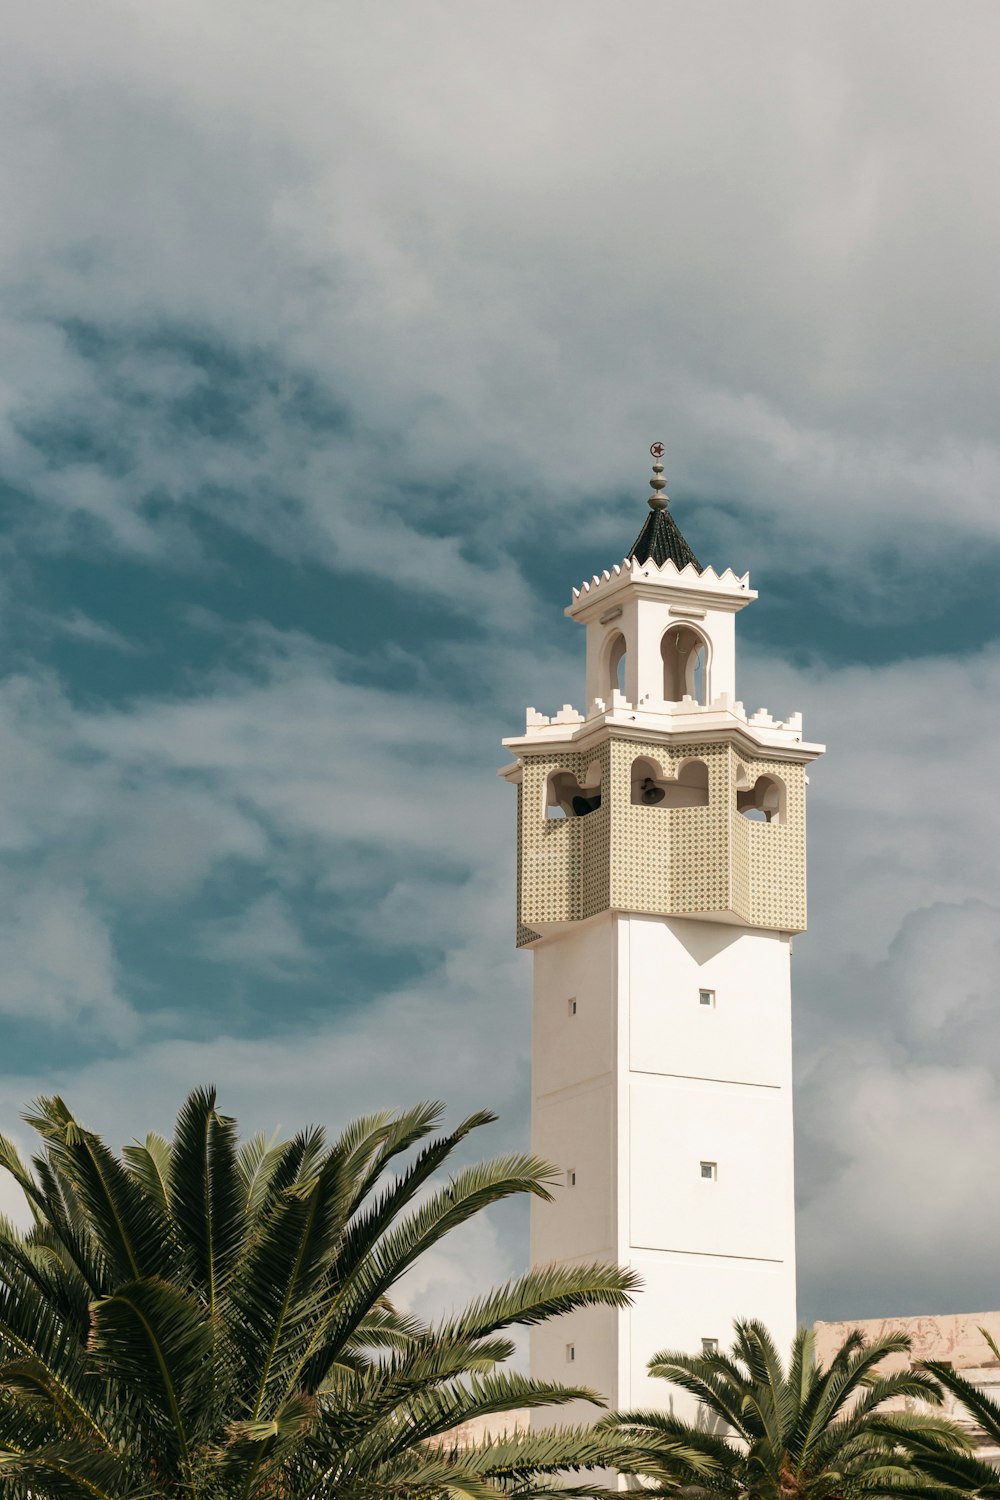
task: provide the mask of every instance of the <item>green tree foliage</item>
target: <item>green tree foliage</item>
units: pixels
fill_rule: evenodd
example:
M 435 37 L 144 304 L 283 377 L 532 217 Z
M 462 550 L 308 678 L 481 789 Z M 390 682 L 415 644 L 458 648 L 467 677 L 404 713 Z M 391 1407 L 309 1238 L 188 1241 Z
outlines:
M 920 1367 L 938 1380 L 943 1387 L 959 1400 L 981 1430 L 986 1444 L 993 1449 L 1000 1448 L 1000 1405 L 988 1395 L 970 1382 L 946 1363 L 927 1361 Z M 971 1454 L 962 1457 L 957 1463 L 962 1481 L 968 1490 L 974 1490 L 986 1500 L 1000 1500 L 1000 1476 L 995 1468 Z M 1000 1363 L 1000 1348 L 986 1329 L 980 1329 L 995 1359 Z M 951 1478 L 951 1470 L 949 1465 L 945 1471 L 945 1478 Z
M 629 1471 L 645 1476 L 653 1494 L 674 1494 L 680 1485 L 699 1495 L 760 1500 L 898 1500 L 900 1493 L 944 1496 L 967 1492 L 970 1476 L 969 1438 L 929 1407 L 939 1406 L 943 1395 L 935 1378 L 922 1369 L 880 1373 L 878 1366 L 890 1356 L 910 1350 L 905 1335 L 866 1343 L 858 1330 L 851 1333 L 825 1369 L 815 1363 L 813 1332 L 803 1329 L 796 1335 L 786 1370 L 766 1329 L 758 1322 L 736 1322 L 732 1354 L 663 1352 L 650 1361 L 650 1372 L 694 1395 L 700 1404 L 696 1421 L 688 1422 L 665 1411 L 647 1410 L 608 1415 L 600 1425 L 622 1432 L 636 1444 Z M 903 1400 L 903 1409 L 886 1409 L 886 1404 Z
M 509 1333 L 579 1307 L 626 1305 L 633 1277 L 603 1264 L 532 1271 L 433 1326 L 398 1313 L 388 1298 L 404 1273 L 445 1236 L 491 1205 L 524 1193 L 547 1199 L 555 1172 L 531 1156 L 511 1155 L 434 1177 L 472 1132 L 494 1118 L 484 1111 L 442 1134 L 438 1104 L 356 1120 L 332 1143 L 316 1128 L 276 1146 L 257 1136 L 240 1144 L 235 1121 L 217 1112 L 214 1090 L 200 1090 L 181 1107 L 172 1142 L 154 1134 L 118 1155 L 76 1121 L 60 1098 L 42 1099 L 27 1117 L 42 1143 L 30 1166 L 0 1137 L 0 1162 L 22 1186 L 35 1222 L 27 1234 L 0 1222 L 0 1496 L 12 1500 L 134 1500 L 184 1496 L 186 1500 L 305 1500 L 321 1496 L 347 1500 L 603 1493 L 581 1471 L 614 1460 L 621 1439 L 589 1428 L 543 1430 L 462 1450 L 446 1434 L 470 1417 L 599 1398 L 592 1391 L 532 1380 L 504 1367 L 514 1348 Z

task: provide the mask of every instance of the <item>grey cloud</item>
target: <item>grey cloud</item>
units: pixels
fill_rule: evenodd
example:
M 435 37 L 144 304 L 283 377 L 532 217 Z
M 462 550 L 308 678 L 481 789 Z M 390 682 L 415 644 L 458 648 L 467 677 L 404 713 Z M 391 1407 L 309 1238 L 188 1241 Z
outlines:
M 0 1015 L 81 1032 L 88 1030 L 119 1047 L 128 1046 L 138 1035 L 138 1021 L 123 992 L 107 923 L 91 906 L 81 890 L 48 882 L 28 883 L 7 878 L 3 883 L 3 915 L 0 921 Z
M 371 8 L 303 6 L 293 29 L 275 11 L 217 7 L 211 23 L 191 4 L 127 15 L 109 0 L 81 24 L 73 6 L 61 6 L 58 57 L 39 18 L 23 8 L 11 33 L 7 65 L 31 86 L 10 91 L 22 153 L 8 167 L 7 199 L 32 205 L 6 246 L 12 280 L 37 317 L 70 311 L 119 328 L 165 321 L 280 360 L 350 399 L 350 453 L 325 445 L 286 475 L 299 518 L 350 569 L 364 569 L 376 516 L 396 503 L 400 479 L 433 488 L 463 473 L 476 502 L 503 496 L 507 530 L 543 507 L 556 516 L 569 486 L 590 506 L 635 477 L 650 433 L 670 425 L 672 472 L 682 493 L 744 498 L 751 516 L 780 523 L 788 556 L 808 556 L 837 506 L 845 568 L 874 546 L 894 547 L 901 518 L 917 522 L 905 545 L 928 561 L 970 536 L 997 538 L 998 455 L 992 426 L 997 346 L 981 309 L 995 292 L 998 226 L 990 197 L 979 189 L 997 169 L 989 61 L 999 36 L 995 8 L 973 0 L 945 32 L 933 3 L 843 4 L 635 4 L 611 26 L 602 4 L 472 10 L 451 3 Z M 155 544 L 137 487 L 79 467 L 60 476 L 22 467 L 21 480 L 51 506 L 102 513 L 127 546 Z M 254 492 L 256 480 L 280 472 L 287 447 L 265 409 L 251 451 L 224 444 L 217 465 L 252 501 L 226 514 L 280 547 L 283 500 Z M 412 525 L 401 519 L 405 586 L 443 589 L 435 574 L 444 559 L 467 608 L 518 582 L 502 565 L 498 579 L 422 536 L 418 496 Z M 67 395 L 66 355 L 45 334 L 23 404 L 43 410 Z M 166 443 L 154 441 L 140 468 L 147 485 L 178 477 Z M 212 470 L 213 456 L 189 434 L 189 473 Z M 151 385 L 171 393 L 184 374 L 168 363 Z M 932 527 L 946 498 L 949 532 Z M 449 524 L 459 538 L 466 520 L 459 505 Z
M 474 929 L 472 890 L 494 901 L 494 850 L 502 848 L 509 807 L 505 788 L 478 766 L 484 728 L 478 713 L 418 692 L 409 696 L 341 680 L 345 654 L 326 652 L 307 637 L 251 628 L 246 631 L 244 667 L 204 681 L 187 697 L 137 699 L 125 709 L 98 712 L 74 707 L 54 678 L 10 678 L 0 688 L 0 744 L 5 772 L 0 844 L 22 869 L 29 889 L 43 893 L 70 882 L 110 927 L 136 913 L 184 921 L 183 906 L 212 880 L 235 880 L 235 870 L 253 871 L 276 889 L 252 900 L 242 914 L 215 917 L 196 932 L 195 951 L 215 961 L 241 962 L 276 973 L 315 967 L 316 953 L 296 927 L 289 900 L 302 898 L 311 881 L 338 897 L 324 922 L 363 922 L 396 906 L 395 942 L 416 941 L 415 924 L 425 924 L 437 949 L 458 939 L 457 923 L 432 922 L 431 891 Z M 94 1003 L 81 976 L 77 1007 Z M 118 995 L 108 958 L 108 1005 Z M 155 977 L 132 978 L 159 994 Z
M 236 917 L 204 923 L 201 928 L 200 949 L 203 955 L 216 962 L 259 969 L 272 977 L 292 980 L 313 963 L 313 957 L 297 926 L 288 903 L 276 893 L 272 892 L 253 901 Z
M 179 1039 L 146 1042 L 135 1048 L 126 1064 L 108 1058 L 36 1077 L 7 1075 L 0 1084 L 4 1118 L 12 1121 L 23 1100 L 41 1087 L 64 1090 L 83 1119 L 116 1136 L 167 1127 L 182 1095 L 195 1079 L 216 1080 L 228 1107 L 241 1115 L 248 1127 L 293 1129 L 311 1119 L 337 1126 L 355 1112 L 412 1103 L 416 1095 L 445 1098 L 455 1114 L 489 1103 L 506 1118 L 502 1128 L 481 1139 L 485 1151 L 519 1139 L 527 1075 L 526 997 L 521 964 L 505 943 L 495 962 L 484 964 L 485 980 L 473 981 L 478 962 L 458 966 L 457 979 L 435 966 L 423 980 L 375 998 L 363 1010 L 314 1029 L 311 1034 L 253 1038 L 223 1035 L 206 1042 Z M 476 946 L 476 935 L 466 935 L 465 946 Z

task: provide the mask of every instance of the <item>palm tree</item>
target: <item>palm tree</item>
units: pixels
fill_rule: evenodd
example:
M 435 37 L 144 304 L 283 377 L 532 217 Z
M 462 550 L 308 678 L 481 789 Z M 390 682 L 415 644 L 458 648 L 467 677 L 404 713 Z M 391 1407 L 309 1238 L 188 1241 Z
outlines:
M 471 1133 L 495 1117 L 480 1111 L 449 1132 L 435 1134 L 443 1111 L 435 1104 L 355 1120 L 332 1144 L 315 1128 L 277 1145 L 256 1136 L 240 1144 L 235 1121 L 217 1111 L 214 1089 L 192 1092 L 179 1113 L 172 1142 L 154 1134 L 116 1155 L 57 1098 L 43 1099 L 25 1117 L 42 1139 L 31 1166 L 0 1136 L 0 1162 L 22 1186 L 35 1222 L 27 1233 L 0 1222 L 0 1496 L 5 1500 L 257 1500 L 336 1496 L 338 1500 L 604 1493 L 581 1478 L 566 1492 L 554 1476 L 612 1462 L 622 1443 L 614 1434 L 579 1428 L 533 1432 L 463 1450 L 443 1436 L 470 1417 L 600 1398 L 592 1391 L 533 1380 L 504 1366 L 514 1350 L 509 1332 L 584 1306 L 626 1306 L 634 1277 L 604 1264 L 535 1270 L 481 1297 L 463 1311 L 431 1326 L 396 1311 L 388 1297 L 406 1271 L 445 1236 L 490 1205 L 524 1193 L 547 1199 L 555 1171 L 533 1157 L 515 1154 L 456 1170 L 436 1188 L 430 1180 Z
M 623 1432 L 635 1445 L 629 1472 L 644 1475 L 654 1494 L 675 1493 L 679 1484 L 701 1495 L 764 1500 L 874 1500 L 905 1492 L 955 1494 L 967 1489 L 968 1472 L 963 1466 L 970 1441 L 952 1424 L 928 1410 L 886 1410 L 886 1403 L 901 1400 L 940 1405 L 941 1389 L 931 1374 L 912 1370 L 880 1374 L 877 1367 L 889 1356 L 910 1349 L 906 1336 L 886 1337 L 867 1345 L 858 1329 L 851 1333 L 825 1369 L 815 1363 L 813 1333 L 802 1328 L 795 1338 L 786 1372 L 768 1332 L 758 1321 L 736 1322 L 732 1354 L 662 1352 L 650 1362 L 649 1371 L 694 1395 L 701 1404 L 697 1420 L 691 1423 L 666 1411 L 646 1410 L 609 1415 L 599 1425 Z
M 922 1362 L 921 1368 L 938 1380 L 943 1387 L 958 1399 L 978 1425 L 989 1447 L 1000 1448 L 1000 1407 L 995 1400 L 954 1370 L 949 1364 L 935 1361 Z M 961 1474 L 967 1489 L 974 1490 L 986 1500 L 1000 1500 L 1000 1475 L 994 1467 L 970 1454 L 961 1459 Z M 1000 1362 L 1000 1348 L 990 1333 L 982 1327 L 981 1332 L 995 1358 Z

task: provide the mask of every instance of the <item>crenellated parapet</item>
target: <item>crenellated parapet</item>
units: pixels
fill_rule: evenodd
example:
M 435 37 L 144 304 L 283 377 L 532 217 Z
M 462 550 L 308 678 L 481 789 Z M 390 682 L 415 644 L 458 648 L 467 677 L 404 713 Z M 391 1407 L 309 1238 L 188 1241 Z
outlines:
M 579 603 L 587 604 L 602 601 L 620 588 L 623 580 L 635 582 L 642 580 L 655 587 L 689 588 L 699 594 L 713 594 L 738 598 L 743 604 L 758 597 L 749 587 L 749 572 L 738 577 L 730 567 L 720 574 L 710 566 L 700 571 L 692 562 L 680 568 L 669 558 L 661 566 L 651 559 L 641 562 L 629 557 L 572 589 L 573 603 L 565 612 L 576 615 Z
M 517 751 L 533 743 L 571 743 L 585 738 L 605 724 L 662 734 L 710 735 L 738 729 L 756 742 L 776 748 L 803 744 L 803 715 L 797 711 L 782 719 L 775 717 L 763 706 L 750 714 L 742 702 L 723 691 L 707 704 L 700 703 L 690 694 L 675 702 L 662 702 L 654 708 L 642 703 L 632 704 L 618 690 L 612 690 L 609 703 L 599 697 L 592 702 L 586 715 L 568 704 L 552 715 L 542 714 L 533 707 L 527 708 L 524 735 L 504 740 L 507 747 Z

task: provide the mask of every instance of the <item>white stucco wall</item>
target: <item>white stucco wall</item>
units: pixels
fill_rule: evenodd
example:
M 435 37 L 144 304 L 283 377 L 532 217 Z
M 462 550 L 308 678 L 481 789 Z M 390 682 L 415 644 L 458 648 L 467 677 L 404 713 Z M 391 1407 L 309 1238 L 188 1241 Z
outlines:
M 704 1337 L 727 1339 L 734 1317 L 760 1317 L 785 1344 L 794 1332 L 794 1214 L 791 1104 L 790 943 L 782 935 L 690 920 L 605 914 L 543 941 L 535 950 L 532 1144 L 536 1152 L 576 1175 L 575 1186 L 560 1185 L 553 1203 L 532 1210 L 533 1263 L 605 1257 L 635 1266 L 646 1283 L 630 1313 L 580 1313 L 534 1333 L 531 1369 L 542 1377 L 591 1383 L 618 1405 L 684 1405 L 686 1399 L 645 1374 L 649 1356 L 665 1347 L 698 1350 Z M 717 1162 L 717 1179 L 701 1178 L 701 1161 Z M 702 988 L 716 992 L 713 1007 L 698 1004 Z
M 619 1393 L 624 1407 L 663 1407 L 691 1416 L 695 1403 L 683 1393 L 646 1373 L 651 1357 L 668 1349 L 700 1351 L 702 1338 L 718 1338 L 724 1348 L 736 1318 L 759 1317 L 773 1333 L 780 1349 L 787 1351 L 795 1331 L 788 1267 L 772 1263 L 679 1255 L 653 1255 L 633 1250 L 632 1261 L 647 1285 L 628 1316 L 629 1380 Z
M 540 1204 L 533 1214 L 532 1261 L 543 1263 L 569 1258 L 616 1256 L 617 1248 L 615 1169 L 614 1087 L 609 1080 L 539 1102 L 535 1112 L 532 1132 L 533 1152 L 576 1176 L 573 1186 L 565 1181 L 555 1188 L 553 1205 Z
M 608 912 L 551 938 L 534 950 L 532 1078 L 533 1096 L 539 1100 L 565 1088 L 573 1088 L 602 1076 L 610 1076 L 614 1065 L 614 1013 L 615 956 L 612 940 L 612 916 Z M 568 1012 L 571 998 L 578 1002 L 575 1014 Z
M 630 1089 L 629 1200 L 621 1205 L 630 1214 L 630 1248 L 776 1260 L 784 1260 L 792 1231 L 786 1188 L 792 1157 L 781 1090 L 671 1079 L 633 1083 Z M 717 1180 L 704 1180 L 699 1172 L 702 1160 L 717 1164 Z
M 789 938 L 777 932 L 750 931 L 724 924 L 633 916 L 622 919 L 622 980 L 629 985 L 629 1063 L 634 1072 L 783 1086 L 788 1081 L 791 1065 Z M 702 987 L 715 991 L 715 1006 L 700 1007 L 697 994 Z

